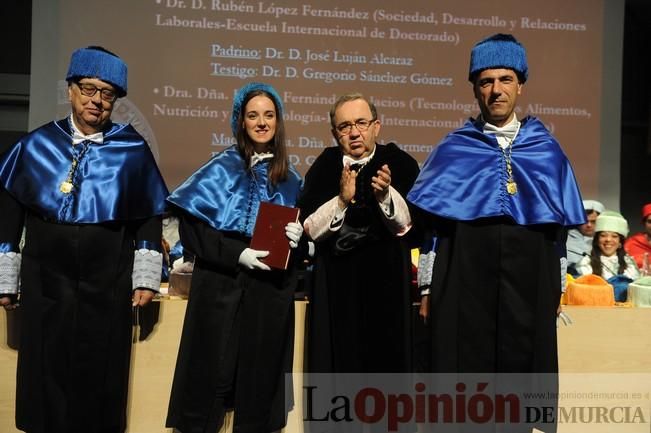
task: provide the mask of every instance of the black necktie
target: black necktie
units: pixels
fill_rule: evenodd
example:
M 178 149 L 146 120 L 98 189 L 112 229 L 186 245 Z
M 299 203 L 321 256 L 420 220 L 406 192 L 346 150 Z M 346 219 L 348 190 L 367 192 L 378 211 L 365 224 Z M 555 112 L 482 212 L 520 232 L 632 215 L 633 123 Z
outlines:
M 365 164 L 355 163 L 354 164 L 350 164 L 349 169 L 352 171 L 358 172 L 364 165 Z

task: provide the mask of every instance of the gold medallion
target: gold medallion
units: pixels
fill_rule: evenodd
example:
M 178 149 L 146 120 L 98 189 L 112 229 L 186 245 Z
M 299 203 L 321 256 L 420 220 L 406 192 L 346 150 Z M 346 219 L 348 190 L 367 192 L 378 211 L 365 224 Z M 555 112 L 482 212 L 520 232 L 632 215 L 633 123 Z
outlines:
M 508 182 L 507 180 L 506 186 L 507 192 L 511 195 L 515 195 L 517 192 L 517 185 L 514 181 L 510 180 Z
M 68 181 L 65 181 L 60 184 L 60 191 L 65 194 L 69 194 L 72 190 L 73 189 L 73 185 L 72 183 Z

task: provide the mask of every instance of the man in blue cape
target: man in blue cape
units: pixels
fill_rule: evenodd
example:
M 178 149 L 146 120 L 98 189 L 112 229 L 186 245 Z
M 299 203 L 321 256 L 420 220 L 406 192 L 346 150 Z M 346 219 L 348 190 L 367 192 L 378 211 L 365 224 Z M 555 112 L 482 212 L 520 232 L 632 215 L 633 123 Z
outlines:
M 100 47 L 87 47 L 73 52 L 67 75 L 71 114 L 62 120 L 50 122 L 27 135 L 10 148 L 0 162 L 0 304 L 11 310 L 21 301 L 21 339 L 19 349 L 16 400 L 16 424 L 19 429 L 31 432 L 121 432 L 125 431 L 132 326 L 131 321 L 132 306 L 146 305 L 159 289 L 162 259 L 160 250 L 164 201 L 168 192 L 147 143 L 131 125 L 112 123 L 111 116 L 116 100 L 127 94 L 127 66 L 119 57 Z M 18 248 L 24 226 L 26 235 L 24 248 Z
M 419 271 L 429 275 L 423 295 L 421 313 L 429 322 L 432 335 L 431 371 L 450 373 L 553 373 L 558 371 L 556 332 L 556 316 L 565 274 L 565 250 L 566 228 L 582 224 L 585 220 L 580 193 L 570 164 L 556 140 L 536 117 L 518 119 L 515 112 L 516 102 L 528 77 L 528 66 L 524 47 L 511 35 L 497 34 L 477 43 L 471 53 L 469 78 L 482 114 L 446 136 L 426 161 L 407 199 L 423 211 L 427 223 L 436 237 L 433 250 L 425 253 Z

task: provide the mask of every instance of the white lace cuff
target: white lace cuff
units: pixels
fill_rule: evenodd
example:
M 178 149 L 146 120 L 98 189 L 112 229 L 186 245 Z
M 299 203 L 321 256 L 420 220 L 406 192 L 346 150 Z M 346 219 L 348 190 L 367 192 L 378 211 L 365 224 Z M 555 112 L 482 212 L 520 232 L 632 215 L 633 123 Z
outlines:
M 383 202 L 379 202 L 378 204 L 384 216 L 384 222 L 391 233 L 398 236 L 402 236 L 410 230 L 412 223 L 410 213 L 407 205 L 400 193 L 391 186 L 389 186 L 389 192 Z
M 391 196 L 391 192 L 390 192 L 386 194 L 386 196 L 383 201 L 378 203 L 382 211 L 387 219 L 391 219 L 395 218 L 395 214 L 394 210 L 393 201 Z
M 21 262 L 21 254 L 14 252 L 5 252 L 0 254 L 0 294 L 18 294 L 18 289 L 19 277 Z
M 567 270 L 568 262 L 566 257 L 560 257 L 560 272 L 561 292 L 565 293 L 564 292 L 566 291 L 567 279 Z
M 319 241 L 324 239 L 342 227 L 345 215 L 345 211 L 338 208 L 338 196 L 336 196 L 323 204 L 313 213 L 306 218 L 304 225 L 307 233 L 312 240 Z
M 337 205 L 335 208 L 334 214 L 330 223 L 329 229 L 332 231 L 337 231 L 343 226 L 343 222 L 345 217 L 347 208 L 341 209 Z
M 419 255 L 418 267 L 417 278 L 418 287 L 428 286 L 431 285 L 433 273 L 433 267 L 436 254 L 434 251 L 430 251 Z
M 157 251 L 146 249 L 139 249 L 134 252 L 134 263 L 132 277 L 132 285 L 133 289 L 144 288 L 153 290 L 157 292 L 160 290 L 160 285 L 162 268 L 163 254 Z

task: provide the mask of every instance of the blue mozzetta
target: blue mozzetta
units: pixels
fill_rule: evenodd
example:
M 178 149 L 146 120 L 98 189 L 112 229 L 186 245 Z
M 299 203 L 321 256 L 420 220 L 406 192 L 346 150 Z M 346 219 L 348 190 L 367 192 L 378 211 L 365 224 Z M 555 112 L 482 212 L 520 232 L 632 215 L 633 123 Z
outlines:
M 261 201 L 293 207 L 302 185 L 301 175 L 290 165 L 287 180 L 274 187 L 268 178 L 269 160 L 263 161 L 253 166 L 250 171 L 246 170 L 245 163 L 234 145 L 218 154 L 200 168 L 168 197 L 168 202 L 179 207 L 218 230 L 237 232 L 247 236 L 251 236 Z
M 504 186 L 506 181 L 503 159 L 496 137 L 483 133 L 480 122 L 468 121 L 462 128 L 451 133 L 440 143 L 424 164 L 420 174 L 407 198 L 410 202 L 432 214 L 453 220 L 468 221 L 489 217 L 507 216 L 520 225 L 554 223 L 564 226 L 578 225 L 585 223 L 585 213 L 572 169 L 559 144 L 538 119 L 526 116 L 512 145 L 512 163 L 514 179 L 518 186 L 518 193 L 514 195 L 507 194 Z
M 24 206 L 31 209 L 46 219 L 66 223 L 83 224 L 140 219 L 162 214 L 168 192 L 148 145 L 131 125 L 112 123 L 104 130 L 104 144 L 84 143 L 89 147 L 79 162 L 72 192 L 66 195 L 60 191 L 60 183 L 65 180 L 71 165 L 74 150 L 68 119 L 46 124 L 21 139 L 0 159 L 0 184 Z

